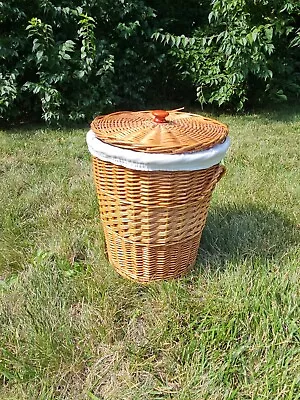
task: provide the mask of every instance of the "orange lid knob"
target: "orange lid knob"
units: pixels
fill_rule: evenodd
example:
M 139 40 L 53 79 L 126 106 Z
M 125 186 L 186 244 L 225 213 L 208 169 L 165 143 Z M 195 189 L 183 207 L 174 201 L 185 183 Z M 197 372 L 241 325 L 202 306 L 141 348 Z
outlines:
M 166 119 L 165 119 L 169 114 L 169 112 L 162 110 L 154 110 L 156 111 L 152 111 L 152 113 L 155 118 L 154 117 L 154 122 L 159 123 L 167 123 Z

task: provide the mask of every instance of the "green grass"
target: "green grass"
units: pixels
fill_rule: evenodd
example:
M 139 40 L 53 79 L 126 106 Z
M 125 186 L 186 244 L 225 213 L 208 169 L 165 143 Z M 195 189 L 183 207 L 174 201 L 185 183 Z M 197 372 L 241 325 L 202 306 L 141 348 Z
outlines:
M 0 400 L 116 399 L 125 400 L 169 399 L 186 400 L 280 399 L 295 400 L 300 398 L 299 293 L 299 171 L 300 109 L 289 112 L 254 114 L 240 117 L 220 116 L 220 120 L 229 124 L 232 143 L 226 162 L 228 172 L 215 190 L 197 264 L 191 274 L 180 280 L 141 286 L 120 278 L 106 261 L 89 156 L 85 142 L 85 130 L 16 129 L 0 132 L 1 165 L 0 174 Z

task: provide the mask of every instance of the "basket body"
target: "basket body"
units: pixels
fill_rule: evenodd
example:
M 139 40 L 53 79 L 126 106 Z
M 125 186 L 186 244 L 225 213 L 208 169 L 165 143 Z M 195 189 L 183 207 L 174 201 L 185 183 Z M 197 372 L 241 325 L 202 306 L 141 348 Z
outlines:
M 94 178 L 99 202 L 100 214 L 104 232 L 109 260 L 119 274 L 127 278 L 144 283 L 152 281 L 179 277 L 185 274 L 195 263 L 200 242 L 201 235 L 206 221 L 207 213 L 213 189 L 225 170 L 224 166 L 216 165 L 203 170 L 170 172 L 164 171 L 142 171 L 134 170 L 93 157 Z

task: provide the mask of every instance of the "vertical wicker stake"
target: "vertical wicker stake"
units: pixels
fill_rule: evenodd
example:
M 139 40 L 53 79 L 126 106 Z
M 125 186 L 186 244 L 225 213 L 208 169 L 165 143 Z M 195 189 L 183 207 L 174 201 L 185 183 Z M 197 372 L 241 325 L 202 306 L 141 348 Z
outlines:
M 153 112 L 117 113 L 95 119 L 91 125 L 92 129 L 88 134 L 87 139 L 90 151 L 93 155 L 93 169 L 100 209 L 100 214 L 110 262 L 121 276 L 145 283 L 156 280 L 175 278 L 183 275 L 195 264 L 201 236 L 206 220 L 209 204 L 214 187 L 226 170 L 219 163 L 229 146 L 228 131 L 226 126 L 215 121 L 192 114 L 158 110 Z

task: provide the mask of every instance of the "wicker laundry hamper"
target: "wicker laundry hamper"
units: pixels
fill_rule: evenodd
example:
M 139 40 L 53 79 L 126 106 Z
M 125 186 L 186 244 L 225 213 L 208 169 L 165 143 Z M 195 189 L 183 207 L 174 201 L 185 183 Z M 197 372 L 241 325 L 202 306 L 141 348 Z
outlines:
M 121 112 L 95 118 L 87 135 L 87 143 L 93 158 L 94 177 L 100 208 L 100 215 L 104 232 L 109 260 L 120 275 L 144 283 L 152 281 L 179 277 L 186 273 L 195 263 L 213 189 L 226 170 L 220 163 L 229 146 L 228 127 L 214 120 L 186 112 L 157 110 L 140 112 Z

